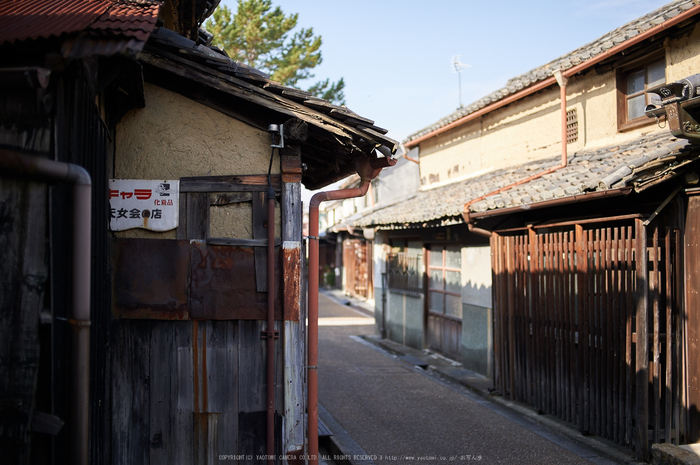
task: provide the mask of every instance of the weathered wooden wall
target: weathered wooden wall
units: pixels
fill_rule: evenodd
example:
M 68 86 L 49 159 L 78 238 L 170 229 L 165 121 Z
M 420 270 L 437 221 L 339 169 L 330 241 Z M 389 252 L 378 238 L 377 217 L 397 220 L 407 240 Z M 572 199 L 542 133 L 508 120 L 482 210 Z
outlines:
M 40 184 L 0 177 L 0 248 L 3 252 L 0 262 L 0 448 L 7 463 L 29 463 L 31 439 L 31 429 L 36 403 L 35 399 L 38 376 L 40 351 L 39 334 L 40 314 L 44 307 L 44 296 L 48 275 L 46 246 L 47 186 Z
M 492 235 L 495 314 L 495 368 L 497 389 L 504 395 L 530 404 L 540 412 L 551 414 L 576 425 L 585 434 L 594 434 L 631 448 L 642 458 L 647 457 L 652 442 L 682 443 L 688 439 L 682 414 L 686 407 L 682 394 L 684 364 L 681 349 L 684 331 L 682 323 L 682 269 L 678 260 L 682 248 L 679 229 L 654 222 L 648 226 L 639 217 L 607 221 L 572 223 Z
M 256 296 L 267 297 L 266 231 L 268 226 L 264 208 L 264 191 L 268 188 L 265 176 L 217 176 L 181 179 L 181 217 L 177 235 L 182 240 L 115 239 L 115 315 L 122 318 L 115 323 L 112 338 L 113 369 L 112 388 L 112 464 L 213 463 L 221 455 L 244 455 L 252 460 L 266 451 L 266 389 L 267 345 L 261 336 L 267 325 L 264 314 L 256 305 Z M 275 340 L 275 450 L 277 455 L 302 451 L 305 443 L 304 420 L 304 364 L 303 323 L 300 312 L 301 288 L 301 223 L 300 184 L 292 182 L 280 183 L 280 175 L 273 175 L 273 185 L 280 196 L 282 225 L 274 228 L 283 234 L 273 245 L 277 251 L 275 327 L 282 337 Z M 223 196 L 231 201 L 252 203 L 252 238 L 210 237 L 210 202 Z M 174 270 L 161 284 L 133 283 L 134 278 L 151 267 L 155 270 Z M 137 248 L 144 259 L 143 265 L 123 263 Z M 225 258 L 227 250 L 236 256 L 245 252 L 249 258 L 240 263 Z M 220 261 L 202 258 L 209 255 L 222 256 Z M 166 308 L 167 299 L 174 301 L 171 309 Z M 132 273 L 125 272 L 129 266 L 138 268 Z
M 177 463 L 198 464 L 217 463 L 219 455 L 245 455 L 254 457 L 265 452 L 266 402 L 266 346 L 261 338 L 262 321 L 193 321 L 121 320 L 113 332 L 113 388 L 112 464 L 170 464 Z M 276 403 L 277 421 L 281 420 L 284 398 L 281 377 L 277 376 Z M 283 362 L 280 344 L 276 344 L 276 373 L 281 374 Z M 281 454 L 281 428 L 277 427 L 277 453 Z

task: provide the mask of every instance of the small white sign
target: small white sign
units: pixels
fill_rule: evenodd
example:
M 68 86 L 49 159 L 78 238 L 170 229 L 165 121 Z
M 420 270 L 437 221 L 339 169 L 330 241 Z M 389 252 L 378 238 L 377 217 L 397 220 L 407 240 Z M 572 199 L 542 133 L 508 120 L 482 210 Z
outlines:
M 141 228 L 153 231 L 167 231 L 177 228 L 179 220 L 179 180 L 145 180 L 113 179 L 109 181 L 110 217 L 110 231 L 120 231 L 135 228 Z

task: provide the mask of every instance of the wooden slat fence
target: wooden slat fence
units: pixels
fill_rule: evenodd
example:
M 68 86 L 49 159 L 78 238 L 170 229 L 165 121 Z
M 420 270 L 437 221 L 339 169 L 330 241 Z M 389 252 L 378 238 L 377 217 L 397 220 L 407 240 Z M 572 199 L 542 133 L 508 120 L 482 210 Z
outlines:
M 681 274 L 676 256 L 677 248 L 682 246 L 678 229 L 645 226 L 641 219 L 628 219 L 604 223 L 570 224 L 497 233 L 492 236 L 494 287 L 495 380 L 497 389 L 505 396 L 529 404 L 542 413 L 549 414 L 576 425 L 582 433 L 600 436 L 635 450 L 640 457 L 646 458 L 651 443 L 664 442 L 678 444 L 685 432 L 680 420 L 683 405 L 679 381 L 683 370 L 680 339 Z

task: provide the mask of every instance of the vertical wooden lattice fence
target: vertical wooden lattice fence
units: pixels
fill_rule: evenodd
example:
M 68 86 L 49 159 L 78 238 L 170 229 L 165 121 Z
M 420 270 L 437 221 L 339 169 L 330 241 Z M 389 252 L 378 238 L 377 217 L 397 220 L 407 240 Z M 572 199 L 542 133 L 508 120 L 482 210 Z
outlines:
M 550 414 L 577 426 L 582 433 L 600 436 L 635 450 L 640 457 L 647 457 L 650 443 L 667 442 L 678 444 L 684 434 L 684 406 L 681 378 L 684 374 L 680 341 L 682 341 L 680 264 L 675 258 L 681 245 L 679 230 L 651 225 L 646 227 L 640 218 L 623 218 L 616 221 L 567 223 L 498 233 L 492 236 L 494 284 L 495 381 L 497 389 L 505 396 L 529 404 L 542 413 Z

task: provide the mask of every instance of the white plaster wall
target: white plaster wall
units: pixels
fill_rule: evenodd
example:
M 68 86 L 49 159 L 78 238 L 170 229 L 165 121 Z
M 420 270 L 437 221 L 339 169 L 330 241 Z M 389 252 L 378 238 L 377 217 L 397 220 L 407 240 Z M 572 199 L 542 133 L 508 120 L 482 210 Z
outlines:
M 487 308 L 492 308 L 492 290 L 491 253 L 490 247 L 487 245 L 480 247 L 465 247 L 461 249 L 462 271 L 461 275 L 462 285 L 462 303 Z

